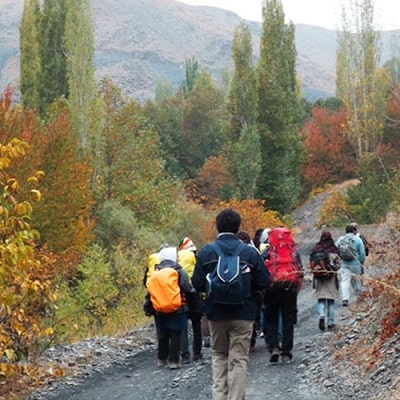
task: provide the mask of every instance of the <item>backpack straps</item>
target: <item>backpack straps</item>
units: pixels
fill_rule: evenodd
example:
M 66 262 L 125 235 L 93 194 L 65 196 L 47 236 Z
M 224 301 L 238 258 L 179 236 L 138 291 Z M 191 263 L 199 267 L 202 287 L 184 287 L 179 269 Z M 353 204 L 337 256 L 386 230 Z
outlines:
M 214 242 L 210 244 L 219 257 L 221 257 L 225 256 L 217 242 Z M 232 257 L 236 257 L 240 255 L 241 252 L 246 245 L 242 242 L 240 242 L 238 247 L 236 249 L 232 256 Z

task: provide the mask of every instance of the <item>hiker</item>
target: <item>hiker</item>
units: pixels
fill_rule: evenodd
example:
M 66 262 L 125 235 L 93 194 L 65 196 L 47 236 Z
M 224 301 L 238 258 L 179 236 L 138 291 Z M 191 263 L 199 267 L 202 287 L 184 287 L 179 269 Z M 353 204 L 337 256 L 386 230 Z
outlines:
M 325 331 L 325 316 L 327 316 L 327 326 L 328 330 L 334 329 L 335 325 L 334 321 L 335 305 L 335 301 L 339 296 L 339 282 L 337 272 L 340 268 L 341 264 L 341 260 L 339 255 L 339 251 L 335 244 L 330 232 L 326 230 L 321 233 L 319 242 L 311 249 L 310 256 L 310 260 L 313 260 L 313 255 L 322 255 L 321 269 L 326 269 L 321 273 L 317 274 L 313 274 L 313 282 L 314 296 L 317 300 L 318 326 L 321 331 Z
M 228 208 L 221 211 L 216 218 L 216 225 L 218 232 L 216 241 L 206 245 L 199 251 L 192 280 L 193 285 L 196 290 L 208 293 L 205 303 L 205 312 L 208 318 L 211 335 L 212 349 L 212 373 L 213 381 L 212 396 L 213 400 L 244 399 L 246 387 L 249 350 L 253 325 L 256 315 L 256 307 L 252 295 L 252 290 L 259 290 L 267 285 L 269 277 L 268 272 L 265 268 L 261 257 L 257 250 L 242 243 L 237 236 L 241 222 L 241 216 L 232 209 Z M 220 262 L 225 265 L 225 259 L 233 259 L 235 254 L 239 253 L 239 270 L 236 278 L 242 283 L 242 290 L 235 291 L 234 301 L 238 294 L 242 300 L 241 304 L 221 304 L 225 301 L 229 303 L 234 300 L 230 298 L 220 298 L 220 292 L 226 292 L 222 289 L 217 291 L 215 285 L 211 285 L 211 290 L 216 290 L 210 292 L 210 282 L 214 283 L 215 273 Z M 218 256 L 216 245 L 223 257 Z
M 292 352 L 293 346 L 294 325 L 297 323 L 297 296 L 302 284 L 303 273 L 300 255 L 297 250 L 289 229 L 282 227 L 270 229 L 268 236 L 269 247 L 265 255 L 265 263 L 270 275 L 270 284 L 266 287 L 264 298 L 265 338 L 270 356 L 268 360 L 272 363 L 277 363 L 280 356 L 283 363 L 291 363 L 293 356 Z M 280 313 L 282 320 L 282 342 L 280 345 L 279 330 L 279 325 Z
M 202 359 L 202 330 L 201 321 L 203 314 L 203 307 L 200 293 L 194 291 L 187 299 L 188 311 L 187 313 L 188 321 L 191 320 L 192 332 L 192 341 L 193 361 L 197 361 Z M 180 241 L 178 248 L 178 262 L 187 273 L 190 281 L 193 274 L 196 261 L 196 253 L 197 249 L 193 242 L 190 238 L 186 237 Z M 181 344 L 181 356 L 183 364 L 187 364 L 191 362 L 189 347 L 188 325 L 187 323 L 182 331 Z
M 339 254 L 341 258 L 341 286 L 342 304 L 344 307 L 348 306 L 351 293 L 351 286 L 356 296 L 357 296 L 361 293 L 362 289 L 361 277 L 362 267 L 365 261 L 365 250 L 363 242 L 360 237 L 356 235 L 357 232 L 353 225 L 348 225 L 345 229 L 345 235 L 340 237 L 335 244 L 339 250 Z
M 159 264 L 156 265 L 154 271 L 148 281 L 147 287 L 150 299 L 155 312 L 155 320 L 158 337 L 157 366 L 161 367 L 166 366 L 168 360 L 170 369 L 176 369 L 180 368 L 180 343 L 182 330 L 187 323 L 187 318 L 186 314 L 187 308 L 184 301 L 184 295 L 189 296 L 194 291 L 190 283 L 187 274 L 177 262 L 177 249 L 174 247 L 165 247 L 158 254 Z
M 369 254 L 371 245 L 370 244 L 365 236 L 359 232 L 357 223 L 354 222 L 350 224 L 350 226 L 354 227 L 355 231 L 356 231 L 356 235 L 360 237 L 363 242 L 365 251 L 365 256 L 366 258 Z M 361 275 L 365 274 L 364 273 L 364 265 L 362 265 L 361 268 Z
M 254 352 L 255 350 L 257 336 L 257 332 L 260 328 L 261 322 L 260 320 L 261 316 L 261 312 L 262 298 L 263 296 L 261 291 L 252 291 L 253 299 L 257 307 L 256 312 L 256 316 L 255 321 L 253 325 L 253 330 L 250 343 L 250 352 Z M 255 248 L 254 244 L 250 237 L 248 233 L 244 231 L 238 231 L 238 238 L 244 243 Z

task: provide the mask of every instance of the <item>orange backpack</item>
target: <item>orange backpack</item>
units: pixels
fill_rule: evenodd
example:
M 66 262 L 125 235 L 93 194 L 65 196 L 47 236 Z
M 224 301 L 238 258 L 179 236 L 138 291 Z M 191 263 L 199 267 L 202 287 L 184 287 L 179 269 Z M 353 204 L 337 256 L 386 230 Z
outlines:
M 179 274 L 177 270 L 171 267 L 166 267 L 159 269 L 156 267 L 148 282 L 148 290 L 154 310 L 160 313 L 171 313 L 176 311 L 181 307 L 182 303 L 181 291 L 179 285 Z

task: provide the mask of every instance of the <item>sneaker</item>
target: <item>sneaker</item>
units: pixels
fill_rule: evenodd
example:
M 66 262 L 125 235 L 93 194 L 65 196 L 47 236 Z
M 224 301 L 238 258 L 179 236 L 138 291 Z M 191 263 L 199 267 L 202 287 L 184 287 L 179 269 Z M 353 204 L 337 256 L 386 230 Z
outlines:
M 180 369 L 181 367 L 179 363 L 171 363 L 170 362 L 169 367 L 171 370 Z
M 203 357 L 202 353 L 201 352 L 199 353 L 194 353 L 193 357 L 193 361 L 197 361 L 202 359 Z
M 319 329 L 322 331 L 326 330 L 325 329 L 325 322 L 324 317 L 320 317 L 319 322 Z
M 157 367 L 163 367 L 167 365 L 167 361 L 165 360 L 157 359 Z
M 328 330 L 335 330 L 336 327 L 335 324 L 329 324 L 328 326 Z
M 292 362 L 292 355 L 290 354 L 283 354 L 281 357 L 281 359 L 282 363 L 287 364 L 293 363 Z
M 342 302 L 343 307 L 347 307 L 348 305 L 348 300 L 343 300 L 343 304 Z
M 270 354 L 270 359 L 268 360 L 272 363 L 277 363 L 279 359 L 279 351 L 278 349 L 274 349 Z

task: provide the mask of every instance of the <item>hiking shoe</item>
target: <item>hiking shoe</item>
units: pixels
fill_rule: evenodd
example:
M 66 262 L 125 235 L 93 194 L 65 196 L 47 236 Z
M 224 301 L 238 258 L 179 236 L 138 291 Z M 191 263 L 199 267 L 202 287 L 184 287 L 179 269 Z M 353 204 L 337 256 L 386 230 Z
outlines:
M 348 305 L 348 300 L 343 300 L 343 304 L 342 302 L 343 307 L 347 307 Z
M 274 349 L 270 354 L 270 359 L 268 360 L 272 363 L 277 363 L 279 359 L 280 353 L 279 355 L 279 351 L 278 349 Z
M 170 362 L 169 367 L 171 370 L 180 369 L 181 367 L 179 363 L 171 363 Z
M 290 355 L 285 354 L 281 356 L 281 359 L 282 363 L 287 364 L 293 363 L 292 362 L 292 356 Z
M 163 367 L 167 365 L 167 361 L 165 360 L 157 359 L 157 367 Z
M 193 361 L 197 361 L 202 359 L 203 357 L 202 353 L 201 352 L 199 353 L 194 353 L 193 357 Z
M 190 354 L 189 353 L 185 353 L 183 354 L 182 355 L 182 363 L 185 364 L 190 364 L 191 362 L 190 358 Z
M 211 343 L 210 338 L 211 337 L 204 337 L 203 343 L 204 341 L 204 347 L 208 348 L 208 346 L 209 348 Z
M 253 346 L 250 346 L 249 352 L 252 353 L 253 353 L 257 350 L 256 349 L 255 345 L 251 345 Z
M 328 325 L 328 330 L 335 330 L 336 326 L 335 324 L 332 324 Z
M 325 322 L 324 317 L 320 317 L 319 322 L 319 329 L 322 331 L 326 330 L 325 329 Z

